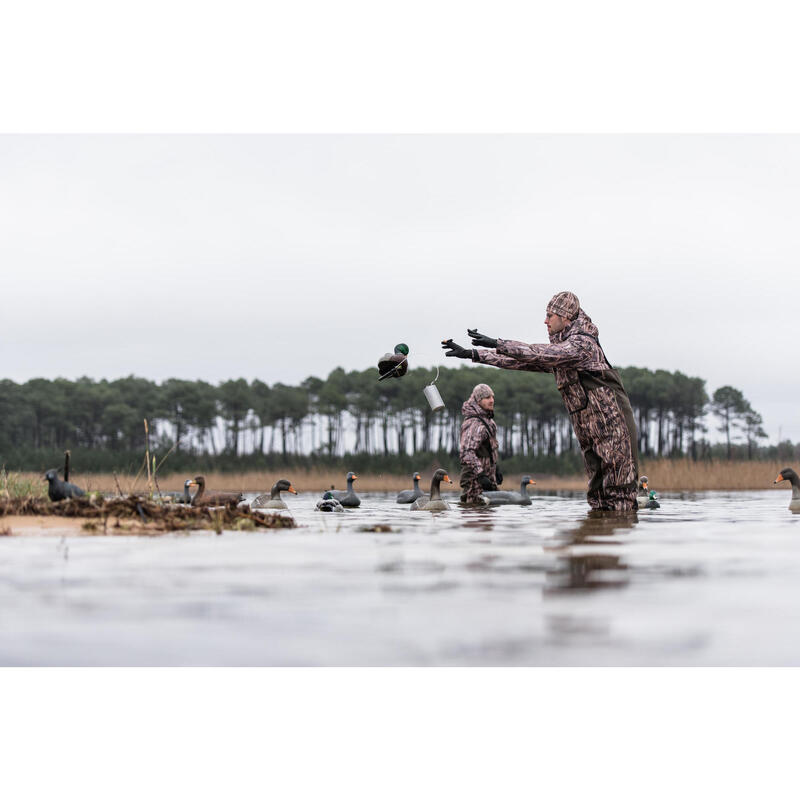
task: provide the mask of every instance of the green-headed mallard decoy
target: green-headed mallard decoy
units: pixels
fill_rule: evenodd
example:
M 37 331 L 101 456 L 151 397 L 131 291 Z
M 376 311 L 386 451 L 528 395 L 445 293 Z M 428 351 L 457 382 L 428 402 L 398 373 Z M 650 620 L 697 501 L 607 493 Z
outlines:
M 648 487 L 649 480 L 646 475 L 642 475 L 639 480 L 637 499 L 638 508 L 643 509 L 656 509 L 661 507 L 658 501 L 658 496 L 656 492 Z
M 407 357 L 409 353 L 409 349 L 406 344 L 401 343 L 395 346 L 393 353 L 387 353 L 382 356 L 378 363 L 379 375 L 378 381 L 391 377 L 399 378 L 406 374 L 408 367 Z
M 448 503 L 441 498 L 440 489 L 440 484 L 442 480 L 451 484 L 453 483 L 444 469 L 437 469 L 432 478 L 430 495 L 423 495 L 416 500 L 411 506 L 411 510 L 441 511 L 450 509 Z
M 527 475 L 522 477 L 519 492 L 514 491 L 492 490 L 482 492 L 482 495 L 488 500 L 490 505 L 532 505 L 531 499 L 527 492 L 527 485 L 535 485 L 535 481 Z
M 293 494 L 298 494 L 289 481 L 285 479 L 281 479 L 273 485 L 269 494 L 264 494 L 260 495 L 253 500 L 251 504 L 251 508 L 260 508 L 287 509 L 288 507 L 279 494 L 283 491 L 287 491 Z
M 420 472 L 413 472 L 413 488 L 408 490 L 404 490 L 398 493 L 396 497 L 396 502 L 399 504 L 405 504 L 412 503 L 419 497 L 423 496 L 423 493 L 419 487 L 420 476 Z
M 344 510 L 343 506 L 338 500 L 334 498 L 331 491 L 326 491 L 316 505 L 316 510 L 327 512 L 343 512 Z
M 790 468 L 784 468 L 772 483 L 777 484 L 783 481 L 790 481 L 792 488 L 792 497 L 788 509 L 794 513 L 800 513 L 800 479 L 795 471 Z

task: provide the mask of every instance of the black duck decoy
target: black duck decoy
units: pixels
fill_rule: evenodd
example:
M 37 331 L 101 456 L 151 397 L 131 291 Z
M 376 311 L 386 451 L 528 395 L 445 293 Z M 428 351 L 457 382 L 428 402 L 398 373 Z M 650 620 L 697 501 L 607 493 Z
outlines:
M 59 501 L 73 497 L 85 496 L 85 492 L 77 486 L 69 482 L 63 481 L 58 478 L 58 469 L 51 469 L 45 473 L 44 477 L 48 482 L 48 495 L 51 501 Z

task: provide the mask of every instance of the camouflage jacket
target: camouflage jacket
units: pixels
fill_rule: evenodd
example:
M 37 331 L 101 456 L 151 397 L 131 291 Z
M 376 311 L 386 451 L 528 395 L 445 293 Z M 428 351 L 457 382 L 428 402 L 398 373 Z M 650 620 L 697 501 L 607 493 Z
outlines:
M 476 475 L 484 473 L 494 479 L 497 460 L 498 445 L 497 438 L 497 425 L 493 418 L 493 413 L 482 408 L 477 401 L 470 399 L 463 403 L 462 408 L 463 420 L 460 433 L 460 459 L 462 466 L 462 475 Z
M 585 389 L 579 380 L 578 372 L 598 372 L 611 369 L 597 340 L 598 329 L 581 309 L 577 318 L 567 328 L 550 336 L 550 344 L 528 344 L 511 340 L 497 339 L 497 350 L 474 350 L 474 361 L 503 368 L 554 373 L 557 386 L 570 414 L 586 408 L 587 400 Z

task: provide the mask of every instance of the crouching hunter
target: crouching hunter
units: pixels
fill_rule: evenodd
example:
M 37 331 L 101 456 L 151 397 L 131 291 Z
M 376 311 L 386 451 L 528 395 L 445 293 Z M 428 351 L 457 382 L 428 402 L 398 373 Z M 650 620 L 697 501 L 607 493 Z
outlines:
M 471 359 L 476 362 L 502 368 L 553 373 L 582 451 L 588 480 L 587 500 L 594 510 L 633 510 L 637 508 L 638 464 L 636 446 L 637 438 L 632 408 L 618 373 L 611 367 L 598 340 L 598 329 L 582 309 L 576 295 L 570 292 L 561 292 L 553 297 L 547 306 L 545 320 L 550 340 L 550 344 L 530 344 L 504 339 L 494 339 L 468 329 L 474 349 L 463 348 L 449 340 L 443 344 L 447 356 Z

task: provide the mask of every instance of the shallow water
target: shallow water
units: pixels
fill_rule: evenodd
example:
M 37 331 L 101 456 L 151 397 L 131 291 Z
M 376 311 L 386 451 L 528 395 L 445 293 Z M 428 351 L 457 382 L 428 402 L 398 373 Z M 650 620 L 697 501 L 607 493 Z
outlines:
M 788 512 L 790 492 L 772 491 L 740 493 L 662 494 L 662 508 L 625 518 L 590 519 L 583 495 L 564 493 L 534 496 L 533 506 L 451 511 L 434 515 L 394 504 L 394 495 L 364 494 L 361 508 L 334 515 L 314 511 L 315 495 L 286 498 L 301 529 L 264 532 L 200 532 L 152 537 L 2 537 L 0 546 L 0 665 L 799 665 L 800 658 L 800 516 Z M 362 526 L 391 525 L 392 532 L 363 532 Z

